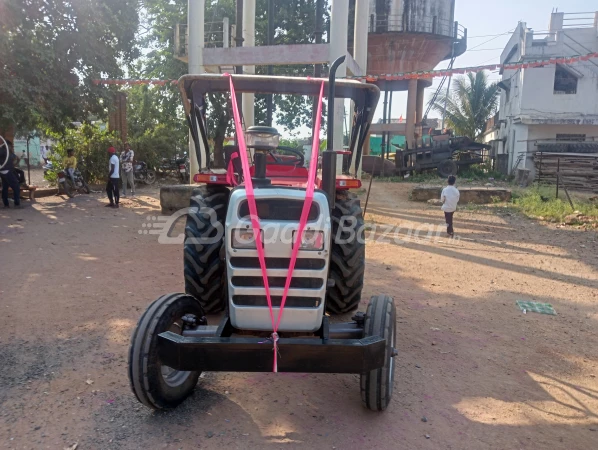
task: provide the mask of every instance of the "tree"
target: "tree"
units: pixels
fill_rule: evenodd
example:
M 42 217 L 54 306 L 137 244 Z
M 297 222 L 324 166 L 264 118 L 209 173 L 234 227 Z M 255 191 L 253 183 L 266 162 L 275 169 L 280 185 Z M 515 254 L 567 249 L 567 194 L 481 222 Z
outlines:
M 177 23 L 184 25 L 187 21 L 187 0 L 145 0 L 141 20 L 142 38 L 140 42 L 141 46 L 150 50 L 130 69 L 131 77 L 166 79 L 175 79 L 187 73 L 187 65 L 174 57 L 174 29 Z M 177 86 L 167 85 L 162 87 L 134 86 L 129 89 L 129 117 L 131 141 L 139 139 L 157 122 L 168 125 L 162 129 L 171 135 L 173 142 L 184 142 L 187 138 L 186 123 L 181 106 L 180 93 Z M 314 42 L 315 16 L 315 0 L 273 0 L 275 4 L 275 33 L 273 45 Z M 229 96 L 224 94 L 208 94 L 207 117 L 208 138 L 214 145 L 214 164 L 221 166 L 225 163 L 222 150 L 225 137 L 232 132 L 231 108 Z M 279 96 L 274 96 L 276 122 L 291 130 L 311 123 L 312 100 L 295 96 Z M 233 24 L 236 20 L 235 0 L 206 0 L 205 18 L 206 46 L 223 38 L 217 23 L 227 16 Z M 267 0 L 256 0 L 256 45 L 265 45 L 267 40 Z M 313 65 L 298 66 L 274 66 L 274 75 L 308 76 L 313 74 Z M 264 95 L 256 95 L 256 123 L 265 123 L 266 100 Z M 267 74 L 267 67 L 259 65 L 256 69 L 257 74 Z M 325 11 L 324 26 L 326 31 L 328 20 Z M 150 144 L 151 140 L 143 138 L 144 142 Z M 324 1 L 326 12 L 328 2 Z
M 110 90 L 92 85 L 91 80 L 102 76 L 117 77 L 122 76 L 121 64 L 131 62 L 138 54 L 134 39 L 138 25 L 137 0 L 80 0 L 68 2 L 49 0 L 3 0 L 0 7 L 0 128 L 14 123 L 17 130 L 26 130 L 40 124 L 46 124 L 56 130 L 64 128 L 65 124 L 73 120 L 86 120 L 89 114 L 104 114 L 110 98 Z
M 115 132 L 110 132 L 105 128 L 95 124 L 84 123 L 76 127 L 70 127 L 61 132 L 46 131 L 46 135 L 52 138 L 55 143 L 50 158 L 56 168 L 62 168 L 62 160 L 67 156 L 67 149 L 75 149 L 75 155 L 81 164 L 78 166 L 83 173 L 88 182 L 104 181 L 107 177 L 108 157 L 106 150 L 111 146 L 119 146 L 120 141 Z M 55 181 L 56 176 L 56 172 L 49 172 L 46 177 L 50 181 Z
M 271 45 L 304 44 L 315 43 L 315 20 L 316 0 L 287 1 L 283 0 L 274 0 L 274 38 Z M 278 124 L 282 125 L 291 131 L 303 125 L 310 126 L 312 119 L 312 99 L 307 97 L 274 95 L 274 115 Z M 268 21 L 267 12 L 267 0 L 257 0 L 256 7 L 256 45 L 266 45 Z M 313 76 L 314 65 L 294 65 L 290 66 L 273 66 L 273 74 L 302 77 Z M 266 123 L 266 95 L 256 95 L 256 106 L 255 115 L 256 123 Z M 323 31 L 329 30 L 328 0 L 324 0 L 324 6 Z M 258 66 L 255 73 L 263 75 L 267 74 L 267 66 Z M 324 119 L 322 126 L 326 125 Z
M 486 122 L 496 111 L 498 104 L 498 83 L 489 83 L 486 72 L 482 71 L 475 74 L 470 73 L 465 77 L 458 77 L 454 80 L 454 84 L 450 95 L 439 99 L 433 106 L 436 111 L 442 114 L 446 108 L 445 118 L 447 123 L 457 135 L 464 136 L 477 140 L 483 131 Z
M 133 147 L 148 153 L 148 160 L 158 155 L 169 156 L 185 147 L 188 135 L 186 121 L 183 111 L 180 92 L 178 86 L 168 84 L 164 86 L 134 86 L 128 89 L 129 95 L 128 110 L 130 138 Z M 140 58 L 130 70 L 132 78 L 176 79 L 188 72 L 187 64 L 175 58 L 174 28 L 178 24 L 186 24 L 188 0 L 145 0 L 141 22 L 142 34 L 141 45 L 150 50 L 147 54 Z M 218 150 L 214 155 L 216 164 L 223 165 L 222 147 L 226 135 L 230 127 L 230 118 L 225 95 L 211 94 L 208 100 L 208 124 L 209 138 Z M 221 21 L 225 17 L 234 18 L 234 0 L 206 1 L 206 34 L 208 42 L 221 39 L 221 34 L 210 32 L 215 30 L 214 22 Z M 167 142 L 172 143 L 168 150 Z

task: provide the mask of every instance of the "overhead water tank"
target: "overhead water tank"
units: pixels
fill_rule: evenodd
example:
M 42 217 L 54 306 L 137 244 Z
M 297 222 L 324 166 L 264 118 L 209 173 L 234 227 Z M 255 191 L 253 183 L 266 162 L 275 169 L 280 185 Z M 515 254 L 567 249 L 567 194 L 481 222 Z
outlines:
M 466 49 L 467 31 L 454 20 L 455 0 L 370 0 L 370 8 L 368 46 L 368 75 L 379 75 L 432 70 L 440 61 L 461 55 Z

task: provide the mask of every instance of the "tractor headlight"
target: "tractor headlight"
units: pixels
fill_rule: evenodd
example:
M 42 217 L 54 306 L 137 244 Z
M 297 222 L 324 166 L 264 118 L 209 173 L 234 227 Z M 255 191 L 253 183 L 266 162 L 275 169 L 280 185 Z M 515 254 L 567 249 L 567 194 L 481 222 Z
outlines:
M 231 234 L 231 242 L 232 248 L 237 249 L 256 249 L 255 235 L 253 229 L 234 229 Z M 260 230 L 261 236 L 261 241 L 263 246 L 263 230 Z
M 300 250 L 309 250 L 318 251 L 323 250 L 324 246 L 324 231 L 304 230 L 302 237 L 300 246 Z M 297 240 L 297 231 L 293 231 L 293 247 L 295 247 Z

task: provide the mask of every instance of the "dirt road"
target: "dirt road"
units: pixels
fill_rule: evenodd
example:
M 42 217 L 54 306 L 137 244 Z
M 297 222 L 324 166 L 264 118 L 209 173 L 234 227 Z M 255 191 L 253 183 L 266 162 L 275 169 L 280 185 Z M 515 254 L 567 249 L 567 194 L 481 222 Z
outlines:
M 454 221 L 459 240 L 427 239 L 428 227 L 442 225 L 439 209 L 407 201 L 407 184 L 375 184 L 367 216 L 373 237 L 381 237 L 383 224 L 401 225 L 399 237 L 368 243 L 364 305 L 374 292 L 393 295 L 398 306 L 399 351 L 394 399 L 386 413 L 369 413 L 360 404 L 358 377 L 345 375 L 206 373 L 195 394 L 176 411 L 156 414 L 139 405 L 128 388 L 127 353 L 130 332 L 146 306 L 160 294 L 183 290 L 181 245 L 158 245 L 156 236 L 141 234 L 148 217 L 159 213 L 155 193 L 124 201 L 119 211 L 106 208 L 100 195 L 82 196 L 67 200 L 52 196 L 22 210 L 0 210 L 0 448 L 62 449 L 77 443 L 79 449 L 305 448 L 324 449 L 595 449 L 598 436 L 598 234 L 544 225 L 513 215 L 471 211 L 458 212 Z M 551 302 L 559 315 L 522 314 L 514 303 L 517 299 Z M 408 226 L 420 230 L 409 235 Z

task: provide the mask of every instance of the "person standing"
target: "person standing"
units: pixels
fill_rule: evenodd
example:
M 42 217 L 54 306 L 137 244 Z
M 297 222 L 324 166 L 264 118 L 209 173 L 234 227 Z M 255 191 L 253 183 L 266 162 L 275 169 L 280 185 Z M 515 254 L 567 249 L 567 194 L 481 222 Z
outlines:
M 8 147 L 7 149 L 5 145 L 0 145 L 0 155 L 5 155 L 8 151 L 8 157 L 4 166 L 0 170 L 0 177 L 2 184 L 2 200 L 5 208 L 9 208 L 8 191 L 9 187 L 13 190 L 14 208 L 20 208 L 20 188 L 17 176 L 15 174 L 15 165 L 17 164 L 18 158 L 14 153 L 13 143 L 7 140 L 6 143 Z
M 134 153 L 129 144 L 125 142 L 125 151 L 121 155 L 120 159 L 121 163 L 122 191 L 123 190 L 122 196 L 126 197 L 127 184 L 129 184 L 132 197 L 136 196 L 135 195 L 134 174 L 133 169 Z
M 453 220 L 454 213 L 456 210 L 460 197 L 460 193 L 455 186 L 456 177 L 452 175 L 448 177 L 448 184 L 442 191 L 441 196 L 441 200 L 443 204 L 441 208 L 444 212 L 447 228 L 447 233 L 450 237 L 454 237 Z
M 119 157 L 115 154 L 116 152 L 115 147 L 111 147 L 107 149 L 110 156 L 108 180 L 106 188 L 107 195 L 110 203 L 105 207 L 119 208 L 119 202 L 120 198 L 119 193 L 119 164 L 120 166 Z
M 48 163 L 48 149 L 46 145 L 42 145 L 40 148 L 40 152 L 41 156 L 44 161 L 44 165 Z
M 74 149 L 67 149 L 67 156 L 63 162 L 65 171 L 70 178 L 74 185 L 75 183 L 74 172 L 77 166 L 77 161 L 74 155 Z

